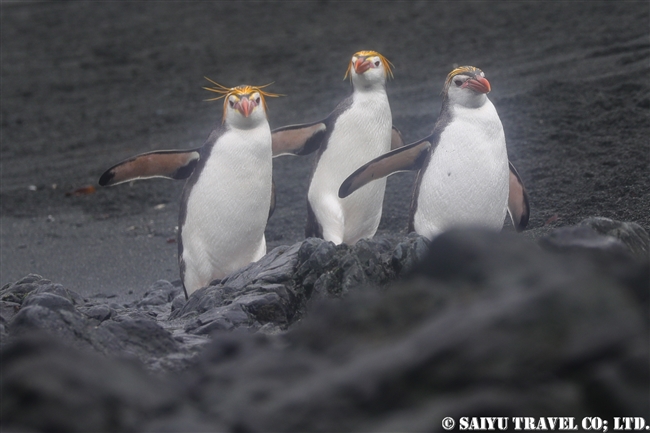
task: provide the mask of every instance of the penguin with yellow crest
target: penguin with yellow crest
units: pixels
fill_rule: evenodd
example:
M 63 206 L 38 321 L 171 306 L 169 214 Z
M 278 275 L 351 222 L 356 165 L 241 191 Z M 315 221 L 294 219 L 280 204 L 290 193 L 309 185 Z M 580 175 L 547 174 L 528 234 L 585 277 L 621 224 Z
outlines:
M 403 144 L 399 131 L 393 128 L 391 112 L 385 86 L 387 78 L 392 77 L 391 63 L 380 53 L 373 51 L 359 51 L 352 56 L 346 74 L 352 80 L 353 93 L 341 102 L 326 119 L 311 123 L 287 126 L 273 130 L 273 148 L 274 156 L 287 154 L 304 155 L 317 151 L 316 159 L 308 192 L 308 213 L 305 233 L 307 237 L 319 237 L 337 244 L 355 244 L 359 239 L 373 237 L 380 222 L 386 181 L 384 179 L 363 187 L 347 198 L 339 198 L 338 191 L 340 184 L 359 166 Z
M 183 191 L 180 208 L 178 240 L 178 255 L 181 279 L 187 296 L 199 289 L 261 258 L 266 252 L 265 227 L 274 205 L 272 174 L 272 138 L 267 118 L 265 97 L 280 96 L 264 91 L 262 86 L 258 87 L 246 85 L 228 88 L 209 80 L 216 86 L 205 89 L 221 94 L 216 99 L 224 98 L 223 120 L 212 132 L 202 147 L 195 149 L 151 152 L 136 156 L 113 166 L 100 177 L 99 184 L 103 186 L 113 185 L 136 179 L 158 177 L 187 180 Z

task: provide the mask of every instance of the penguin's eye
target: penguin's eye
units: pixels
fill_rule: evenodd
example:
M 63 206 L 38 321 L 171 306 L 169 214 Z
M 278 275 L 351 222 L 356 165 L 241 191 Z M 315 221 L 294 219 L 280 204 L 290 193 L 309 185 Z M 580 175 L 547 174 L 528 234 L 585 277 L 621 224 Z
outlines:
M 255 103 L 258 104 L 260 103 L 261 99 L 259 96 L 256 98 L 255 99 Z
M 458 87 L 460 87 L 463 83 L 464 82 L 460 79 L 456 79 L 455 81 L 454 79 L 454 84 Z
M 229 105 L 231 108 L 234 107 L 235 103 L 236 102 L 232 99 L 229 99 Z

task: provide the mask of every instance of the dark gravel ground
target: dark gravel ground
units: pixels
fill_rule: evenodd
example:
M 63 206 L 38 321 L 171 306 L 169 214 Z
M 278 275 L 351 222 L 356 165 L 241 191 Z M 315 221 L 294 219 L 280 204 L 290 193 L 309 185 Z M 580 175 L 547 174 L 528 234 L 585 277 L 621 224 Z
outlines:
M 635 222 L 650 230 L 649 114 L 650 7 L 647 2 L 309 2 L 1 2 L 2 45 L 1 156 L 1 285 L 12 282 L 30 273 L 38 273 L 84 295 L 106 292 L 125 297 L 141 295 L 156 279 L 177 279 L 175 228 L 182 182 L 155 180 L 103 189 L 88 195 L 65 194 L 96 182 L 103 170 L 128 156 L 151 150 L 200 146 L 221 116 L 221 103 L 205 103 L 204 75 L 226 85 L 274 83 L 271 90 L 288 96 L 268 101 L 271 128 L 323 118 L 350 92 L 350 84 L 342 80 L 349 57 L 360 49 L 375 49 L 395 64 L 395 79 L 387 85 L 395 124 L 410 142 L 430 132 L 440 107 L 440 91 L 446 75 L 455 65 L 469 64 L 483 68 L 493 87 L 490 96 L 503 120 L 511 156 L 530 192 L 532 212 L 528 235 L 534 237 L 548 229 L 577 223 L 590 215 Z M 274 161 L 278 203 L 267 230 L 268 249 L 302 240 L 311 159 L 284 157 Z M 405 234 L 413 175 L 401 174 L 389 179 L 380 233 Z

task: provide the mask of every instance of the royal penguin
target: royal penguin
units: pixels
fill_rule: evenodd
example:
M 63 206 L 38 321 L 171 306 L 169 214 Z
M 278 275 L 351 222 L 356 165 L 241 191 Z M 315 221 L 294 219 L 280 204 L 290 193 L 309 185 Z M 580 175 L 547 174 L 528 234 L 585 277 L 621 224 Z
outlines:
M 252 262 L 259 260 L 266 253 L 265 228 L 274 206 L 272 171 L 272 143 L 271 132 L 267 118 L 265 97 L 280 96 L 266 91 L 261 87 L 244 85 L 228 88 L 208 79 L 215 86 L 204 88 L 222 95 L 211 100 L 224 98 L 222 122 L 213 130 L 202 147 L 195 149 L 150 152 L 133 157 L 112 167 L 101 176 L 99 184 L 103 186 L 113 185 L 136 179 L 159 177 L 175 179 L 187 179 L 181 198 L 178 231 L 178 255 L 181 279 L 187 297 L 216 279 L 220 279 Z
M 482 70 L 471 66 L 463 66 L 455 69 L 449 73 L 444 85 L 441 111 L 432 133 L 427 137 L 380 156 L 360 167 L 341 184 L 338 197 L 347 197 L 365 185 L 394 173 L 402 171 L 413 170 L 418 172 L 412 197 L 409 222 L 409 230 L 431 239 L 442 231 L 458 226 L 478 226 L 501 231 L 507 211 L 517 231 L 522 231 L 527 225 L 530 211 L 528 194 L 518 173 L 508 159 L 504 129 L 494 106 L 487 96 L 492 89 Z
M 380 222 L 386 181 L 382 180 L 366 186 L 348 197 L 340 199 L 338 192 L 340 184 L 359 166 L 403 144 L 399 131 L 393 127 L 391 111 L 385 87 L 387 78 L 392 77 L 392 65 L 383 55 L 374 51 L 359 51 L 351 57 L 345 77 L 350 77 L 354 91 L 339 104 L 327 118 L 316 122 L 282 127 L 273 131 L 273 148 L 274 156 L 289 154 L 302 156 L 317 151 L 308 192 L 306 237 L 319 237 L 337 244 L 354 245 L 359 239 L 373 237 Z

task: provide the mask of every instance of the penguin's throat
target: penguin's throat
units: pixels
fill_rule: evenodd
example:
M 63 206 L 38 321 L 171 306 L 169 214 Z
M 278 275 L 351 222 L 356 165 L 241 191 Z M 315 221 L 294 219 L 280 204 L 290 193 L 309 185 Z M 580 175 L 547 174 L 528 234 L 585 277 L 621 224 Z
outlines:
M 353 82 L 354 87 L 355 91 L 362 92 L 374 92 L 381 91 L 385 92 L 385 79 L 379 80 L 375 77 L 369 78 L 363 75 L 354 77 Z
M 461 107 L 474 109 L 483 107 L 488 101 L 487 95 L 483 94 L 471 94 L 459 99 L 454 105 L 461 106 Z

